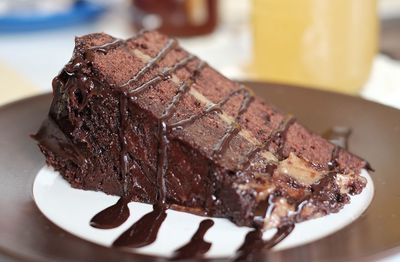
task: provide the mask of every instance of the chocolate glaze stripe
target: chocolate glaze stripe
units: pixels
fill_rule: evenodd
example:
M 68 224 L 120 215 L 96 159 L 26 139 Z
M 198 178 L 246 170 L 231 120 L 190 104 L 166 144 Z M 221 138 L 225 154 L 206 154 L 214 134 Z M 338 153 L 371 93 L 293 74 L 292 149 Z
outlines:
M 268 195 L 267 199 L 259 203 L 257 209 L 261 206 L 262 207 L 261 214 L 256 214 L 253 220 L 255 226 L 256 225 L 258 227 L 264 227 L 265 229 L 265 223 L 267 219 L 270 219 L 275 208 L 274 198 L 274 194 L 272 193 Z
M 157 181 L 159 189 L 158 194 L 158 203 L 163 206 L 165 205 L 166 195 L 166 185 L 165 178 L 168 168 L 168 148 L 169 140 L 167 136 L 167 126 L 166 122 L 174 110 L 182 95 L 188 91 L 205 64 L 203 61 L 200 61 L 192 76 L 188 82 L 184 82 L 179 88 L 177 94 L 172 99 L 165 109 L 160 119 L 158 130 L 159 141 L 157 163 Z M 155 77 L 147 82 L 136 88 L 128 91 L 131 94 L 137 94 L 149 86 L 154 85 L 161 81 L 179 68 L 185 65 L 196 57 L 189 55 L 171 67 L 164 69 L 161 74 Z M 146 66 L 149 68 L 166 54 L 176 41 L 169 43 L 157 56 L 149 61 Z M 139 73 L 145 71 L 140 69 Z
M 243 85 L 241 85 L 242 90 L 244 90 L 244 97 L 241 103 L 236 120 L 240 120 L 240 117 L 247 111 L 250 106 L 250 105 L 254 100 L 254 93 Z
M 187 118 L 178 121 L 169 125 L 171 128 L 182 127 L 192 124 L 198 119 L 199 119 L 211 112 L 218 111 L 222 113 L 222 111 L 221 107 L 228 102 L 230 98 L 236 95 L 241 92 L 242 92 L 242 87 L 231 92 L 225 97 L 218 102 L 219 103 L 213 104 L 213 103 L 209 105 L 203 110 L 202 111 Z
M 244 96 L 242 100 L 236 117 L 234 121 L 231 125 L 225 132 L 224 134 L 214 147 L 212 155 L 216 158 L 221 158 L 227 149 L 232 139 L 241 131 L 241 126 L 237 123 L 239 122 L 241 117 L 248 109 L 251 103 L 254 99 L 254 94 L 242 85 L 241 86 L 242 91 L 243 89 L 244 95 Z
M 123 87 L 121 88 L 129 86 L 133 83 L 135 83 L 158 62 L 162 60 L 177 44 L 177 41 L 174 39 L 169 39 L 164 47 L 158 52 L 156 56 L 152 58 L 147 62 L 145 66 L 140 69 L 136 74 L 136 75 L 120 86 Z M 128 92 L 131 93 L 133 89 L 129 88 L 128 87 Z
M 115 247 L 123 247 L 138 248 L 146 246 L 152 244 L 156 240 L 158 232 L 160 228 L 162 223 L 166 219 L 167 215 L 164 208 L 159 206 L 155 205 L 150 213 L 148 213 L 141 218 L 136 222 L 114 241 L 112 245 Z
M 290 224 L 279 227 L 273 237 L 267 241 L 263 240 L 263 233 L 260 229 L 256 229 L 250 232 L 246 235 L 245 240 L 241 247 L 237 251 L 237 255 L 234 259 L 234 261 L 238 261 L 255 260 L 249 256 L 252 256 L 262 251 L 262 250 L 266 250 L 270 249 L 279 243 L 287 237 L 293 230 L 295 226 L 294 224 Z
M 333 144 L 342 148 L 347 149 L 348 149 L 348 141 L 350 136 L 352 132 L 351 128 L 342 126 L 333 126 L 322 134 L 322 137 L 328 140 Z
M 259 145 L 261 142 L 256 139 L 248 130 L 242 129 L 239 133 L 239 135 L 246 139 L 250 143 L 254 145 Z M 213 104 L 211 101 L 193 88 L 192 88 L 190 92 L 188 93 L 190 94 L 197 100 L 208 105 Z M 144 62 L 149 61 L 147 60 L 152 59 L 137 49 L 136 49 L 134 53 L 134 55 L 140 59 Z M 223 111 L 222 114 L 218 114 L 218 115 L 224 122 L 229 123 L 233 122 L 234 120 L 228 115 L 226 115 Z M 179 85 L 179 78 L 175 77 L 177 76 L 173 74 L 171 74 L 171 79 L 175 84 Z M 171 125 L 168 126 L 175 128 L 174 127 L 180 126 L 178 125 L 182 123 L 175 123 Z M 263 153 L 265 152 L 261 152 L 261 156 L 267 159 L 268 159 L 268 156 Z M 218 108 L 209 108 L 215 111 Z M 160 81 L 160 79 L 156 80 L 154 78 L 154 81 Z M 148 86 L 147 85 L 142 87 L 144 88 Z
M 124 182 L 123 186 L 124 194 L 125 195 L 128 191 L 127 186 L 128 188 L 128 176 L 127 178 L 128 170 L 128 164 L 127 146 L 127 142 L 125 134 L 125 130 L 127 129 L 128 117 L 128 109 L 127 104 L 128 102 L 125 94 L 121 93 L 119 102 L 120 106 L 120 124 L 121 126 L 119 130 L 119 137 L 121 150 L 120 155 L 120 164 L 121 168 L 120 175 Z
M 179 102 L 183 95 L 187 93 L 190 89 L 192 85 L 200 74 L 202 69 L 204 68 L 206 64 L 204 61 L 200 61 L 197 66 L 193 73 L 193 74 L 188 80 L 181 83 L 176 94 L 175 95 L 172 99 L 170 103 L 168 104 L 163 112 L 161 117 L 163 120 L 167 120 L 174 112 L 176 108 L 176 106 Z
M 246 130 L 240 130 L 238 134 L 245 138 L 247 140 L 251 143 L 255 145 L 259 144 L 259 141 L 250 133 Z M 153 58 L 149 57 L 136 48 L 133 53 L 133 54 L 144 62 L 147 62 Z M 150 85 L 154 84 L 163 79 L 160 79 L 163 75 L 161 77 L 159 76 L 154 79 L 150 82 L 142 86 L 136 90 L 138 93 Z M 231 121 L 229 116 L 226 115 L 222 112 L 223 113 L 218 115 L 226 122 L 233 122 L 234 120 Z M 190 92 L 196 99 L 198 99 L 197 95 L 201 95 L 200 93 L 196 92 L 192 91 L 194 92 Z M 209 102 L 207 103 L 212 103 L 207 98 L 203 97 L 203 100 L 207 100 Z M 216 111 L 219 109 L 215 108 L 210 108 L 213 109 L 209 111 Z M 144 32 L 141 32 L 138 36 L 137 36 L 133 38 L 138 38 Z M 173 74 L 172 76 L 172 80 L 174 80 L 174 76 L 176 78 Z M 266 157 L 267 156 L 263 156 L 263 152 L 261 152 L 262 157 Z M 178 81 L 173 81 L 176 82 Z
M 331 154 L 331 158 L 329 162 L 328 161 L 328 166 L 330 170 L 334 170 L 338 168 L 338 160 L 337 162 L 341 149 L 341 148 L 348 149 L 348 140 L 351 134 L 351 129 L 347 127 L 335 126 L 325 132 L 322 136 L 323 137 L 331 142 L 334 146 L 334 147 Z
M 186 65 L 196 57 L 192 55 L 188 55 L 188 56 L 184 58 L 177 63 L 171 67 L 164 68 L 161 73 L 139 86 L 133 89 L 129 89 L 128 92 L 131 95 L 136 95 L 143 91 L 147 88 L 153 85 L 155 85 L 163 80 L 168 79 L 172 73 L 173 73 L 180 68 Z
M 335 144 L 331 154 L 331 157 L 328 163 L 328 169 L 332 171 L 337 169 L 338 167 L 338 159 L 341 149 L 339 146 L 336 145 Z
M 328 140 L 333 144 L 335 145 L 334 149 L 332 151 L 331 158 L 329 162 L 328 161 L 328 166 L 330 170 L 334 170 L 338 169 L 338 164 L 337 162 L 339 155 L 343 148 L 347 150 L 348 148 L 348 141 L 350 136 L 352 132 L 351 128 L 342 126 L 334 126 L 327 131 L 322 134 L 322 137 Z M 373 171 L 375 170 L 371 167 L 370 163 L 366 162 L 366 166 L 364 167 L 368 170 Z M 340 170 L 337 171 L 340 172 Z
M 107 53 L 110 49 L 119 47 L 121 44 L 125 45 L 127 41 L 132 41 L 140 37 L 145 33 L 149 31 L 145 30 L 141 30 L 140 32 L 133 37 L 130 38 L 126 40 L 120 39 L 117 38 L 110 42 L 100 45 L 89 47 L 88 50 L 99 51 L 103 53 Z
M 189 89 L 192 83 L 190 80 L 190 82 L 186 81 L 188 82 L 184 82 L 180 85 L 176 94 L 172 99 L 172 100 L 166 107 L 161 116 L 161 119 L 164 120 L 168 119 L 173 112 L 175 111 L 176 105 L 180 100 L 183 95 L 188 92 Z
M 165 206 L 166 202 L 166 185 L 165 178 L 168 168 L 168 148 L 169 140 L 167 136 L 167 126 L 165 122 L 161 120 L 158 127 L 158 134 L 159 140 L 158 145 L 157 168 L 156 178 L 157 178 L 158 191 L 157 200 L 159 205 Z
M 180 100 L 183 94 L 185 94 L 196 80 L 205 64 L 204 62 L 200 61 L 197 66 L 189 80 L 183 83 L 178 89 L 178 91 L 164 110 L 162 115 L 159 120 L 158 135 L 159 140 L 157 162 L 157 172 L 158 194 L 158 204 L 165 206 L 166 202 L 166 184 L 165 177 L 167 173 L 168 169 L 168 149 L 169 139 L 167 135 L 167 122 L 169 118 L 172 114 L 175 109 L 177 104 Z
M 285 124 L 284 129 L 276 135 L 280 138 L 277 150 L 276 149 L 276 154 L 279 160 L 282 160 L 283 156 L 283 152 L 287 137 L 287 133 L 291 125 L 295 123 L 296 119 L 292 116 L 289 116 L 289 118 Z
M 178 249 L 174 251 L 174 257 L 170 260 L 177 260 L 202 257 L 210 248 L 212 244 L 204 240 L 204 237 L 207 232 L 214 224 L 213 220 L 209 219 L 201 221 L 199 227 L 189 242 Z
M 98 51 L 103 53 L 107 53 L 111 48 L 117 47 L 122 44 L 125 44 L 126 42 L 125 40 L 119 39 L 115 39 L 111 42 L 109 42 L 101 45 L 89 47 L 88 50 Z
M 129 179 L 128 174 L 128 161 L 127 142 L 125 132 L 127 128 L 128 118 L 128 114 L 127 99 L 126 94 L 122 93 L 121 92 L 119 101 L 120 111 L 120 122 L 119 137 L 121 150 L 120 153 L 120 168 L 121 166 L 120 175 L 123 182 L 123 196 L 119 199 L 117 203 L 101 211 L 94 216 L 90 221 L 90 225 L 97 228 L 108 229 L 117 227 L 124 223 L 128 219 L 129 215 L 129 209 L 127 205 L 130 201 L 130 197 L 128 194 Z
M 123 223 L 129 216 L 129 208 L 126 206 L 129 201 L 129 196 L 126 195 L 128 183 L 128 176 L 127 178 L 128 169 L 127 142 L 124 133 L 126 127 L 128 110 L 127 112 L 127 101 L 126 94 L 122 93 L 120 99 L 120 115 L 121 127 L 120 131 L 121 151 L 120 159 L 122 168 L 121 175 L 124 179 L 124 196 L 114 205 L 100 212 L 92 218 L 90 223 L 93 227 L 102 228 L 110 228 L 117 227 Z M 162 121 L 159 128 L 159 138 L 160 142 L 158 163 L 156 172 L 157 174 L 157 183 L 160 189 L 158 196 L 159 200 L 159 204 L 164 205 L 165 203 L 165 182 L 164 178 L 168 167 L 167 150 L 168 139 L 167 136 L 166 123 Z M 191 78 L 180 86 L 177 93 L 173 98 L 164 111 L 162 116 L 162 120 L 167 120 L 175 109 L 176 104 L 180 101 L 181 96 L 188 91 L 206 64 L 206 63 L 200 60 Z
M 222 120 L 228 123 L 232 123 L 235 119 L 232 119 L 221 110 L 218 106 L 218 104 L 214 104 L 201 94 L 192 88 L 189 93 L 198 100 L 209 105 L 205 110 L 210 112 L 217 111 L 221 112 L 221 114 L 218 114 Z M 248 131 L 243 129 L 239 133 L 241 136 L 251 143 L 255 145 L 260 145 L 261 143 Z M 195 115 L 191 117 L 168 125 L 174 129 L 182 126 L 194 121 L 201 116 Z M 147 87 L 157 82 L 162 80 L 160 76 L 158 76 L 151 80 L 155 82 L 146 83 L 139 87 L 136 91 L 140 92 Z M 139 58 L 144 62 L 148 61 L 151 58 L 149 58 L 139 50 L 135 50 L 135 55 Z M 240 90 L 240 89 L 232 92 L 231 95 L 220 101 L 221 105 L 225 104 L 230 97 Z M 171 73 L 171 80 L 178 85 L 179 81 L 177 77 Z M 268 156 L 265 156 L 263 152 L 260 152 L 262 157 L 268 159 Z
M 240 132 L 241 128 L 241 126 L 235 122 L 231 124 L 231 125 L 225 132 L 221 138 L 216 143 L 213 148 L 212 156 L 215 160 L 221 158 L 227 149 L 232 139 Z
M 265 142 L 265 143 L 260 146 L 257 147 L 248 153 L 245 158 L 240 164 L 242 170 L 246 170 L 249 166 L 254 158 L 257 154 L 258 153 L 263 151 L 268 150 L 269 147 L 272 141 L 283 134 L 285 134 L 291 125 L 295 122 L 295 118 L 291 115 L 288 115 L 280 124 L 277 129 L 273 131 Z
M 303 210 L 310 202 L 308 198 L 305 198 L 305 199 L 301 201 L 295 205 L 295 212 L 293 221 L 296 222 L 301 222 L 301 214 Z
M 120 101 L 120 119 L 121 127 L 119 133 L 121 151 L 120 155 L 121 177 L 123 180 L 123 197 L 115 205 L 102 211 L 93 217 L 91 221 L 91 225 L 101 228 L 105 228 L 116 227 L 122 224 L 129 216 L 129 208 L 127 207 L 130 197 L 127 195 L 129 182 L 128 171 L 128 164 L 127 143 L 125 133 L 127 126 L 128 111 L 127 104 L 127 97 L 125 93 L 121 93 Z M 150 60 L 143 68 L 139 70 L 137 74 L 121 87 L 136 82 L 160 60 L 164 58 L 167 53 L 176 45 L 176 40 L 170 39 L 167 43 L 154 58 Z M 166 173 L 167 161 L 162 161 L 157 169 L 158 184 L 161 188 L 160 193 L 161 202 L 165 203 L 165 183 L 164 179 L 159 179 L 159 172 Z M 112 46 L 120 41 L 115 41 L 101 46 L 95 47 L 95 50 L 99 50 L 99 48 L 104 48 Z M 160 142 L 162 145 L 168 142 L 167 138 L 163 136 Z M 161 148 L 161 159 L 164 160 L 163 154 L 166 154 L 166 149 Z M 125 214 L 122 216 L 117 213 L 118 209 Z M 166 132 L 166 128 L 160 128 L 160 132 Z M 114 218 L 114 223 L 110 223 L 110 220 Z

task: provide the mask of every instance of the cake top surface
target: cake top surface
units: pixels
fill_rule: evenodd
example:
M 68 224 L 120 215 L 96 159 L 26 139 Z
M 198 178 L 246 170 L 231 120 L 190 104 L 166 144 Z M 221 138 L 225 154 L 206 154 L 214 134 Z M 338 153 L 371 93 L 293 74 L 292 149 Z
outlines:
M 265 164 L 262 160 L 274 161 L 286 158 L 294 148 L 285 144 L 295 145 L 299 141 L 304 144 L 298 150 L 304 149 L 301 158 L 324 170 L 328 170 L 331 156 L 335 146 L 323 139 L 319 139 L 317 135 L 311 135 L 304 139 L 308 131 L 301 128 L 292 116 L 286 116 L 274 107 L 255 97 L 249 89 L 237 83 L 228 80 L 201 60 L 182 49 L 175 40 L 155 31 L 147 32 L 145 31 L 130 39 L 120 40 L 103 33 L 93 34 L 76 38 L 76 46 L 73 58 L 64 70 L 72 72 L 84 64 L 82 72 L 97 78 L 102 84 L 106 83 L 112 88 L 123 90 L 134 101 L 154 115 L 160 117 L 173 107 L 167 120 L 167 125 L 176 131 L 173 135 L 198 148 L 207 156 L 213 156 L 228 169 L 236 170 L 251 164 L 256 172 L 257 163 Z M 175 105 L 170 104 L 179 89 L 185 84 L 190 87 Z M 278 145 L 273 140 L 283 134 L 284 139 Z M 319 175 L 314 179 L 299 179 L 304 181 L 315 182 Z

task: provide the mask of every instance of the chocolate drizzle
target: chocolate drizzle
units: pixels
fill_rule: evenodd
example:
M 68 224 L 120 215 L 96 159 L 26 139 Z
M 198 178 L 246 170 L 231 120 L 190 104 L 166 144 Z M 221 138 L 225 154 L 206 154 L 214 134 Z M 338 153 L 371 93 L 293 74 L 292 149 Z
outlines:
M 204 240 L 204 236 L 207 232 L 214 224 L 213 220 L 209 219 L 201 221 L 199 227 L 192 237 L 190 241 L 186 244 L 181 247 L 174 252 L 175 254 L 171 260 L 176 260 L 193 258 L 200 257 L 208 251 L 212 245 L 212 244 Z
M 92 226 L 100 228 L 108 228 L 117 227 L 123 223 L 129 216 L 129 209 L 127 205 L 131 198 L 129 195 L 129 184 L 128 167 L 129 163 L 127 149 L 127 144 L 125 132 L 128 121 L 127 93 L 121 92 L 119 103 L 120 105 L 120 126 L 119 137 L 121 150 L 120 157 L 120 168 L 121 166 L 120 174 L 123 181 L 123 195 L 119 201 L 115 205 L 105 209 L 93 217 L 90 223 Z M 128 81 L 120 87 L 122 88 L 136 82 L 142 78 L 144 74 L 152 68 L 159 60 L 163 59 L 168 52 L 176 45 L 176 40 L 172 40 L 170 39 L 157 55 L 152 59 Z M 165 201 L 165 182 L 161 175 L 158 173 L 166 173 L 167 165 L 166 157 L 162 157 L 166 154 L 166 144 L 169 142 L 165 135 L 160 134 L 161 138 L 159 149 L 160 158 L 162 162 L 158 164 L 157 173 L 158 183 L 161 188 L 159 196 L 162 205 Z M 105 48 L 109 48 L 114 45 L 121 42 L 116 40 L 116 41 L 100 46 L 93 47 L 97 51 L 102 49 L 106 52 Z M 160 127 L 160 132 L 166 132 L 166 127 Z M 114 218 L 115 222 L 111 222 Z
M 330 161 L 329 159 L 328 166 L 329 170 L 333 171 L 334 170 L 338 167 L 338 159 L 340 152 L 341 148 L 339 146 L 335 145 L 332 151 Z
M 169 78 L 171 74 L 177 70 L 178 69 L 186 65 L 196 57 L 192 55 L 188 55 L 188 56 L 184 58 L 180 61 L 171 67 L 164 68 L 161 72 L 161 73 L 144 83 L 137 87 L 128 89 L 128 93 L 131 95 L 136 95 L 140 93 L 149 87 L 157 84 L 163 80 L 165 80 Z
M 177 43 L 175 39 L 169 39 L 164 47 L 160 50 L 156 56 L 148 61 L 146 65 L 137 72 L 135 76 L 134 76 L 125 83 L 121 85 L 122 88 L 128 86 L 129 86 L 133 83 L 134 84 L 136 84 L 138 80 L 142 78 L 144 74 L 154 67 L 154 65 L 165 57 L 167 53 L 177 45 Z M 132 93 L 133 91 L 129 89 L 127 92 Z
M 144 216 L 121 235 L 112 245 L 116 247 L 124 247 L 139 248 L 150 244 L 155 241 L 159 229 L 166 216 L 166 191 L 165 176 L 168 169 L 168 127 L 181 126 L 192 123 L 203 116 L 214 111 L 218 111 L 222 112 L 221 107 L 233 96 L 242 92 L 244 95 L 237 115 L 231 127 L 227 129 L 224 135 L 215 147 L 215 155 L 222 155 L 233 137 L 240 132 L 240 127 L 237 123 L 241 117 L 247 110 L 254 98 L 252 93 L 242 85 L 239 89 L 232 92 L 218 103 L 208 107 L 204 111 L 185 120 L 168 126 L 167 123 L 172 114 L 175 112 L 176 106 L 179 102 L 184 94 L 188 92 L 203 68 L 206 64 L 200 61 L 190 78 L 179 85 L 177 92 L 165 108 L 160 118 L 158 128 L 158 132 L 157 183 L 158 192 L 157 199 L 157 204 L 153 206 L 153 211 Z M 91 225 L 98 228 L 112 228 L 121 224 L 126 220 L 129 215 L 129 210 L 126 205 L 130 196 L 127 195 L 129 182 L 127 174 L 128 172 L 128 157 L 126 148 L 127 144 L 125 133 L 127 122 L 128 113 L 127 106 L 127 95 L 136 95 L 143 91 L 147 88 L 169 78 L 170 75 L 178 69 L 184 66 L 196 57 L 189 55 L 171 67 L 165 68 L 156 76 L 144 83 L 136 87 L 131 87 L 141 79 L 145 73 L 149 71 L 158 62 L 166 56 L 166 55 L 176 44 L 176 40 L 170 40 L 155 57 L 150 60 L 137 74 L 121 86 L 122 90 L 126 90 L 126 94 L 121 92 L 120 105 L 120 121 L 121 125 L 119 137 L 120 137 L 121 151 L 120 161 L 121 163 L 121 176 L 124 182 L 124 196 L 114 205 L 104 210 L 95 216 L 91 221 Z M 193 257 L 206 253 L 211 246 L 211 243 L 205 242 L 203 238 L 208 229 L 212 227 L 214 221 L 210 220 L 203 220 L 200 225 L 199 228 L 192 238 L 190 242 L 176 251 L 175 259 L 179 259 Z M 115 42 L 95 48 L 97 50 L 112 46 L 118 42 Z
M 267 198 L 259 203 L 255 212 L 255 216 L 253 220 L 254 225 L 257 227 L 263 227 L 265 222 L 266 218 L 269 219 L 270 218 L 275 207 L 274 198 L 274 194 L 269 194 Z
M 223 156 L 229 145 L 231 140 L 241 131 L 241 127 L 239 124 L 240 119 L 243 114 L 247 111 L 251 103 L 254 99 L 254 94 L 242 85 L 240 90 L 244 92 L 244 96 L 240 105 L 238 113 L 234 121 L 231 125 L 225 132 L 224 134 L 214 147 L 213 152 L 214 159 L 215 158 L 219 158 Z
M 164 121 L 160 121 L 158 129 L 159 144 L 158 146 L 157 169 L 157 173 L 158 193 L 157 198 L 158 204 L 164 206 L 166 203 L 166 187 L 165 178 L 168 168 L 168 147 L 169 141 L 167 135 L 167 126 Z
M 200 112 L 196 114 L 194 114 L 187 118 L 178 121 L 174 123 L 169 124 L 170 127 L 173 128 L 181 127 L 182 128 L 188 125 L 192 124 L 197 120 L 203 117 L 212 112 L 216 111 L 222 113 L 222 111 L 221 107 L 227 103 L 232 97 L 240 93 L 241 92 L 243 92 L 244 88 L 240 88 L 235 90 L 231 92 L 225 97 L 215 104 L 208 105 L 205 109 Z
M 227 149 L 229 145 L 231 140 L 240 132 L 241 128 L 241 126 L 235 122 L 233 122 L 230 127 L 226 130 L 224 134 L 216 144 L 213 149 L 213 155 L 214 159 L 216 159 L 221 158 L 224 153 Z
M 120 106 L 120 122 L 119 137 L 121 150 L 120 155 L 121 178 L 123 179 L 123 183 L 124 197 L 129 197 L 127 196 L 129 180 L 128 175 L 128 165 L 129 165 L 127 149 L 127 142 L 125 134 L 125 130 L 127 129 L 128 119 L 128 111 L 127 104 L 128 102 L 126 97 L 122 92 L 119 100 Z
M 156 174 L 158 192 L 157 197 L 157 203 L 153 207 L 153 211 L 144 216 L 116 239 L 112 246 L 138 248 L 151 244 L 155 241 L 159 229 L 166 216 L 166 186 L 165 177 L 168 170 L 168 147 L 169 143 L 168 128 L 182 127 L 193 123 L 198 119 L 214 111 L 222 112 L 222 107 L 234 96 L 241 93 L 244 95 L 236 117 L 224 134 L 214 146 L 213 157 L 218 158 L 224 154 L 233 138 L 240 132 L 241 127 L 238 123 L 241 117 L 248 109 L 255 96 L 248 89 L 241 85 L 239 89 L 233 91 L 217 103 L 210 105 L 199 113 L 172 124 L 166 124 L 175 111 L 177 105 L 185 93 L 189 92 L 190 88 L 206 64 L 200 61 L 190 78 L 179 85 L 177 92 L 165 108 L 159 120 L 157 129 L 158 145 L 157 165 Z M 195 56 L 189 55 L 170 67 L 165 68 L 157 75 L 151 79 L 137 86 L 138 81 L 173 49 L 176 45 L 176 40 L 169 40 L 154 58 L 150 59 L 143 68 L 136 73 L 137 74 L 119 87 L 126 92 L 121 92 L 120 105 L 120 133 L 121 155 L 120 153 L 121 176 L 124 182 L 124 196 L 114 205 L 104 210 L 92 218 L 91 225 L 98 228 L 112 228 L 123 223 L 129 215 L 127 204 L 130 198 L 127 194 L 129 186 L 127 144 L 125 133 L 128 119 L 127 97 L 137 95 L 149 87 L 170 78 L 170 75 L 193 60 Z M 177 250 L 174 259 L 179 259 L 193 257 L 206 253 L 212 245 L 203 240 L 204 235 L 213 224 L 213 220 L 203 220 L 189 243 Z M 270 137 L 268 142 L 262 147 L 256 149 L 249 157 L 248 162 L 258 152 L 269 147 L 270 142 L 280 137 L 283 145 L 286 131 L 294 120 L 292 117 L 287 117 Z M 262 238 L 262 231 L 248 235 L 240 251 L 245 253 L 249 250 L 259 249 Z M 284 238 L 281 230 L 268 242 L 263 242 L 262 246 L 271 247 Z M 109 48 L 120 41 L 113 42 L 96 48 L 97 51 Z M 260 234 L 260 241 L 253 236 Z
M 152 243 L 155 239 L 159 228 L 166 215 L 165 211 L 166 205 L 166 191 L 165 176 L 168 169 L 168 146 L 169 142 L 167 134 L 168 130 L 167 121 L 173 113 L 177 104 L 185 93 L 189 91 L 191 86 L 196 80 L 206 63 L 201 60 L 198 64 L 191 77 L 180 85 L 176 94 L 172 99 L 163 112 L 159 122 L 158 131 L 158 135 L 159 140 L 156 175 L 158 192 L 157 197 L 157 204 L 154 208 L 154 211 L 145 216 L 138 222 L 133 225 L 129 231 L 130 233 L 123 234 L 115 243 L 116 246 L 124 245 L 123 243 L 129 242 L 131 247 L 137 247 L 146 245 Z M 131 198 L 128 194 L 129 190 L 128 162 L 127 143 L 125 133 L 128 121 L 127 94 L 122 92 L 120 96 L 120 131 L 119 135 L 121 150 L 120 156 L 121 176 L 123 183 L 124 194 L 116 204 L 100 212 L 92 218 L 90 225 L 99 228 L 112 228 L 120 225 L 129 217 L 129 210 L 127 204 Z M 130 95 L 139 93 L 148 87 L 168 78 L 168 76 L 194 59 L 196 56 L 189 55 L 171 67 L 163 69 L 161 73 L 152 79 L 135 88 L 128 88 L 127 91 Z M 121 86 L 121 89 L 132 85 L 141 79 L 146 72 L 147 72 L 166 56 L 167 53 L 176 46 L 176 40 L 169 40 L 157 55 L 153 58 L 129 80 Z M 136 242 L 132 239 L 128 239 L 127 235 L 131 235 L 138 231 L 136 224 L 138 223 L 142 226 L 150 224 L 156 225 L 151 228 L 152 234 L 150 237 L 143 241 Z M 101 46 L 97 46 L 95 50 L 110 47 L 117 43 L 117 41 Z
M 165 219 L 167 215 L 164 208 L 157 205 L 153 205 L 153 211 L 145 215 L 136 222 L 128 229 L 114 241 L 113 246 L 116 247 L 123 247 L 138 248 L 143 247 L 149 245 L 155 241 L 160 227 L 162 223 Z
M 248 153 L 245 158 L 241 163 L 240 165 L 242 170 L 246 170 L 250 165 L 255 156 L 259 153 L 263 151 L 268 150 L 271 144 L 275 139 L 280 138 L 280 141 L 278 147 L 277 153 L 281 154 L 282 149 L 285 143 L 286 138 L 286 134 L 289 128 L 296 120 L 292 115 L 288 115 L 280 124 L 278 128 L 272 132 L 268 138 L 262 145 L 255 148 Z
M 328 140 L 333 144 L 334 144 L 334 149 L 332 150 L 331 157 L 330 161 L 328 163 L 328 167 L 332 170 L 336 169 L 338 166 L 338 159 L 340 152 L 342 148 L 347 149 L 348 149 L 348 141 L 351 134 L 351 128 L 340 126 L 334 126 L 323 133 L 322 137 L 323 137 Z
M 117 46 L 121 44 L 123 44 L 127 41 L 120 39 L 115 39 L 114 41 L 110 42 L 101 45 L 95 46 L 91 46 L 93 47 L 88 48 L 88 50 L 98 51 L 104 54 L 106 54 L 109 50 L 110 49 Z
M 165 206 L 166 202 L 166 187 L 165 178 L 168 168 L 168 148 L 169 140 L 167 135 L 168 131 L 167 122 L 170 117 L 174 111 L 178 102 L 185 93 L 188 92 L 191 86 L 196 80 L 196 78 L 200 75 L 200 71 L 204 68 L 205 64 L 204 62 L 199 62 L 194 72 L 195 72 L 189 80 L 180 85 L 177 92 L 168 105 L 167 105 L 162 114 L 159 121 L 158 132 L 159 145 L 158 147 L 157 170 L 158 194 L 158 204 Z
M 261 251 L 270 249 L 279 243 L 289 235 L 295 227 L 294 224 L 290 224 L 279 227 L 273 237 L 267 241 L 263 240 L 263 233 L 260 229 L 256 229 L 251 231 L 246 235 L 245 240 L 241 247 L 237 251 L 237 256 L 235 257 L 235 261 L 241 261 L 250 259 L 250 256 Z
M 277 136 L 279 139 L 278 147 L 276 151 L 277 156 L 281 159 L 284 157 L 283 154 L 284 145 L 285 145 L 287 137 L 287 133 L 291 125 L 295 123 L 296 119 L 291 115 L 288 115 L 284 121 L 282 128 L 283 129 L 278 130 L 278 132 L 274 135 L 275 139 Z
M 105 209 L 101 211 L 92 218 L 90 222 L 90 225 L 97 228 L 106 229 L 114 228 L 119 226 L 125 222 L 128 218 L 130 213 L 127 205 L 130 201 L 131 197 L 130 197 L 128 188 L 130 183 L 129 181 L 128 170 L 129 161 L 128 160 L 127 143 L 125 133 L 127 127 L 128 119 L 127 96 L 121 93 L 119 102 L 120 106 L 120 127 L 119 132 L 120 148 L 120 175 L 123 182 L 123 194 L 116 204 Z
M 89 47 L 88 50 L 91 50 L 100 52 L 104 54 L 107 54 L 110 49 L 115 48 L 121 45 L 125 45 L 127 41 L 127 40 L 119 39 L 117 38 L 110 42 L 105 43 L 105 44 L 94 46 Z M 136 39 L 140 37 L 145 33 L 149 31 L 145 30 L 140 30 L 140 32 L 133 37 L 128 40 L 130 40 Z
M 322 137 L 328 140 L 335 145 L 344 148 L 344 149 L 348 149 L 348 141 L 350 136 L 352 132 L 351 128 L 342 126 L 334 126 L 323 133 Z

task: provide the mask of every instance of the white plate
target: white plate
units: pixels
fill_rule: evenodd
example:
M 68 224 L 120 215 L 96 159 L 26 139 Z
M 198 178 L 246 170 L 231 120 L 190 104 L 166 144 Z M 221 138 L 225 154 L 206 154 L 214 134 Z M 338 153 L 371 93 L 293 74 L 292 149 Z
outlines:
M 104 246 L 111 246 L 114 240 L 142 216 L 152 210 L 152 206 L 147 204 L 132 202 L 129 205 L 131 215 L 125 223 L 114 229 L 97 229 L 90 226 L 89 222 L 94 215 L 117 201 L 119 197 L 107 195 L 101 192 L 87 191 L 72 188 L 60 175 L 51 168 L 44 166 L 37 175 L 33 187 L 33 193 L 36 204 L 43 214 L 54 223 L 65 230 L 77 236 Z M 274 250 L 281 250 L 297 246 L 317 240 L 342 229 L 360 216 L 367 209 L 373 198 L 374 188 L 372 180 L 367 172 L 363 170 L 362 175 L 368 180 L 367 185 L 361 194 L 351 197 L 351 203 L 347 205 L 338 213 L 315 219 L 297 224 L 292 233 L 275 247 Z M 186 213 L 168 210 L 167 217 L 161 227 L 156 241 L 151 245 L 137 249 L 132 249 L 132 252 L 160 256 L 169 256 L 178 248 L 188 242 L 204 217 L 193 215 Z M 233 256 L 238 247 L 242 244 L 245 236 L 251 229 L 247 227 L 238 227 L 226 219 L 212 218 L 214 225 L 205 235 L 205 240 L 212 243 L 211 249 L 207 252 L 206 257 L 222 257 Z M 266 231 L 263 236 L 266 240 L 271 237 L 276 229 Z

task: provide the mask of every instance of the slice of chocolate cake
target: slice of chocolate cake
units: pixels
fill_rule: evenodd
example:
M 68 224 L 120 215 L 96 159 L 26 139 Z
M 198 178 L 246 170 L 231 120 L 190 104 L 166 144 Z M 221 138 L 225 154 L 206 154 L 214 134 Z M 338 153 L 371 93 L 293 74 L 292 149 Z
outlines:
M 293 116 L 287 115 L 253 95 L 249 88 L 226 78 L 202 61 L 181 48 L 175 40 L 153 31 L 142 33 L 125 41 L 101 33 L 78 37 L 72 59 L 53 81 L 53 100 L 48 117 L 35 137 L 49 164 L 55 168 L 74 187 L 122 196 L 129 200 L 157 204 L 184 211 L 212 216 L 229 218 L 238 225 L 259 226 L 266 228 L 297 222 L 339 211 L 349 200 L 349 194 L 359 194 L 367 182 L 360 175 L 361 169 L 368 166 L 365 161 L 343 149 L 334 145 L 300 125 Z

